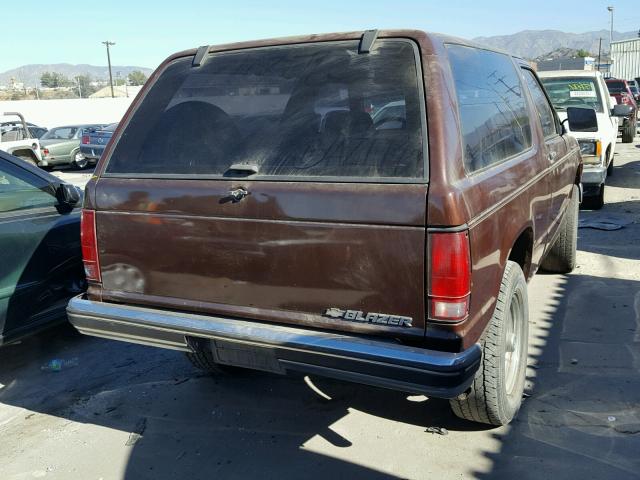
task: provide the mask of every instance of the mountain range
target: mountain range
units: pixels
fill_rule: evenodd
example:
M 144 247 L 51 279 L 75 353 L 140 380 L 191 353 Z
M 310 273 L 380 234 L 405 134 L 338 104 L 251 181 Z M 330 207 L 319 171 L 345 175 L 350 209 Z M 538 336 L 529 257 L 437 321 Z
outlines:
M 596 55 L 598 51 L 598 42 L 602 37 L 602 52 L 609 51 L 609 30 L 603 30 L 580 33 L 571 33 L 554 30 L 527 30 L 508 35 L 477 37 L 472 40 L 476 42 L 487 46 L 504 50 L 527 59 L 535 59 L 559 49 L 584 49 Z M 75 65 L 64 63 L 56 64 L 36 64 L 26 65 L 0 73 L 0 85 L 8 85 L 12 78 L 31 87 L 39 85 L 41 75 L 45 72 L 58 72 L 70 78 L 80 75 L 90 75 L 94 80 L 108 80 L 108 68 L 104 66 L 97 66 L 85 64 Z M 113 77 L 125 77 L 134 70 L 140 70 L 148 76 L 152 73 L 152 69 L 134 66 L 112 66 Z M 638 37 L 638 31 L 623 32 L 613 31 L 613 41 Z
M 528 59 L 534 59 L 560 48 L 583 49 L 597 56 L 599 39 L 602 38 L 602 52 L 609 51 L 609 30 L 592 31 L 583 33 L 569 33 L 556 30 L 526 30 L 514 34 L 473 38 L 475 42 L 494 48 L 498 48 Z M 638 31 L 620 32 L 614 31 L 612 37 L 614 41 L 633 38 L 638 38 Z
M 60 63 L 56 64 L 34 64 L 26 65 L 0 73 L 0 85 L 9 85 L 12 78 L 17 82 L 22 82 L 29 87 L 40 86 L 40 76 L 45 72 L 55 72 L 60 73 L 69 78 L 81 75 L 88 75 L 95 80 L 107 80 L 109 76 L 108 67 L 104 66 L 97 66 L 85 64 L 74 65 L 65 63 Z M 117 78 L 119 72 L 120 77 L 124 78 L 133 71 L 139 70 L 149 76 L 153 70 L 145 67 L 129 66 L 112 66 L 112 71 L 114 78 Z

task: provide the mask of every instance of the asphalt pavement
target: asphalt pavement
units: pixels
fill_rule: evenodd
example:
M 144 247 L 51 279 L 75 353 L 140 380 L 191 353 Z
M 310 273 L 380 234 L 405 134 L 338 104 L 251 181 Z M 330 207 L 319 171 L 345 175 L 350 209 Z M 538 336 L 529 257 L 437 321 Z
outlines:
M 538 274 L 530 284 L 530 334 L 528 379 L 523 408 L 513 424 L 498 429 L 462 421 L 450 414 L 448 402 L 316 377 L 283 377 L 250 371 L 236 376 L 210 377 L 196 370 L 180 352 L 80 336 L 69 325 L 51 330 L 0 350 L 0 479 L 9 480 L 40 478 L 72 480 L 101 479 L 194 479 L 381 478 L 628 479 L 640 477 L 640 145 L 618 143 L 614 173 L 608 180 L 604 210 L 579 213 L 584 226 L 622 228 L 615 230 L 579 229 L 578 268 L 570 275 Z M 72 364 L 58 372 L 41 371 L 41 366 L 52 359 L 72 360 Z M 92 173 L 62 171 L 55 173 L 81 185 Z

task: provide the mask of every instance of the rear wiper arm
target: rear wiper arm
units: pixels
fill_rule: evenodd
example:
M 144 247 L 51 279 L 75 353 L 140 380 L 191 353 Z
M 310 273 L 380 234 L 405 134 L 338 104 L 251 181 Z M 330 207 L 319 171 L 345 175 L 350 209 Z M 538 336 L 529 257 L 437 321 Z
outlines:
M 260 168 L 256 165 L 246 164 L 233 164 L 228 168 L 226 173 L 232 172 L 235 171 L 243 172 L 247 172 L 248 175 L 252 175 L 258 173 L 259 169 Z

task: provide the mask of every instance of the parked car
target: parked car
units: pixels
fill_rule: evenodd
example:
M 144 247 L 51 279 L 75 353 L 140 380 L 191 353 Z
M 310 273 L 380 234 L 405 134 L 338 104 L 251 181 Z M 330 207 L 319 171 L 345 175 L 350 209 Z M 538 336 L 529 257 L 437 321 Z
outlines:
M 619 130 L 622 135 L 622 139 L 623 143 L 632 143 L 635 137 L 638 114 L 638 107 L 633 95 L 626 81 L 618 79 L 607 79 L 606 84 L 611 95 L 615 97 L 618 103 L 618 104 L 631 106 L 632 110 L 628 116 L 623 118 L 619 125 Z
M 84 290 L 85 284 L 80 245 L 80 209 L 82 194 L 80 190 L 13 156 L 0 152 L 0 345 L 12 342 L 47 327 L 66 320 L 65 307 L 70 298 Z
M 39 165 L 45 167 L 51 167 L 59 165 L 71 165 L 77 168 L 82 169 L 88 167 L 89 161 L 80 151 L 80 146 L 81 136 L 84 129 L 100 129 L 104 125 L 72 125 L 52 128 L 40 139 L 42 154 L 42 160 Z
M 585 203 L 595 209 L 603 208 L 606 177 L 613 174 L 614 156 L 618 133 L 619 118 L 629 115 L 631 107 L 627 105 L 617 105 L 612 101 L 603 78 L 600 72 L 579 70 L 573 71 L 545 71 L 538 74 L 562 122 L 567 118 L 567 107 L 587 108 L 595 110 L 598 125 L 596 131 L 567 131 L 570 135 L 576 138 L 580 147 L 584 165 L 581 181 L 584 189 Z
M 94 164 L 98 161 L 110 139 L 118 124 L 117 123 L 113 123 L 101 128 L 96 128 L 92 127 L 84 129 L 81 136 L 80 153 L 89 163 Z
M 6 132 L 12 130 L 18 130 L 23 128 L 23 124 L 21 120 L 13 120 L 7 121 L 0 123 L 0 132 Z M 40 139 L 48 130 L 47 128 L 38 126 L 29 122 L 25 122 L 26 125 L 31 137 Z
M 185 51 L 166 60 L 129 111 L 86 188 L 82 222 L 83 253 L 89 292 L 71 300 L 67 310 L 71 322 L 83 333 L 185 351 L 194 364 L 214 373 L 235 366 L 283 373 L 294 370 L 449 399 L 456 416 L 495 425 L 509 423 L 521 404 L 527 358 L 528 306 L 526 281 L 540 268 L 566 273 L 575 266 L 581 166 L 578 143 L 564 131 L 534 71 L 523 60 L 454 38 L 408 30 L 312 36 L 254 42 Z M 393 128 L 375 129 L 369 110 L 374 97 L 380 106 L 403 99 L 405 119 Z M 576 108 L 567 110 L 571 129 L 596 127 L 595 111 Z M 334 106 L 322 121 L 314 106 Z
M 6 112 L 0 117 L 4 117 L 4 121 L 0 122 L 0 150 L 11 154 L 32 165 L 36 165 L 41 161 L 41 156 L 39 140 L 32 134 L 24 117 L 20 112 Z
M 627 82 L 629 86 L 629 88 L 633 95 L 634 99 L 637 104 L 639 100 L 640 102 L 640 90 L 636 81 L 634 80 L 628 80 Z

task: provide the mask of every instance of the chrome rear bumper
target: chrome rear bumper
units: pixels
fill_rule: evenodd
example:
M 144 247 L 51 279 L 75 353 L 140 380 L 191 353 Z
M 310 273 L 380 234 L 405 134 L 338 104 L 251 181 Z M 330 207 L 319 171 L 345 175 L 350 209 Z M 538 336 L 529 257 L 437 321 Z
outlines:
M 211 342 L 212 348 L 234 349 L 242 355 L 250 351 L 257 354 L 270 356 L 281 372 L 292 370 L 321 375 L 397 390 L 444 398 L 453 398 L 468 389 L 479 366 L 481 358 L 480 346 L 476 345 L 460 353 L 453 353 L 428 350 L 373 338 L 213 316 L 169 311 L 102 302 L 94 302 L 79 296 L 72 299 L 67 308 L 68 319 L 81 333 L 100 337 L 186 351 L 190 351 L 192 341 Z

